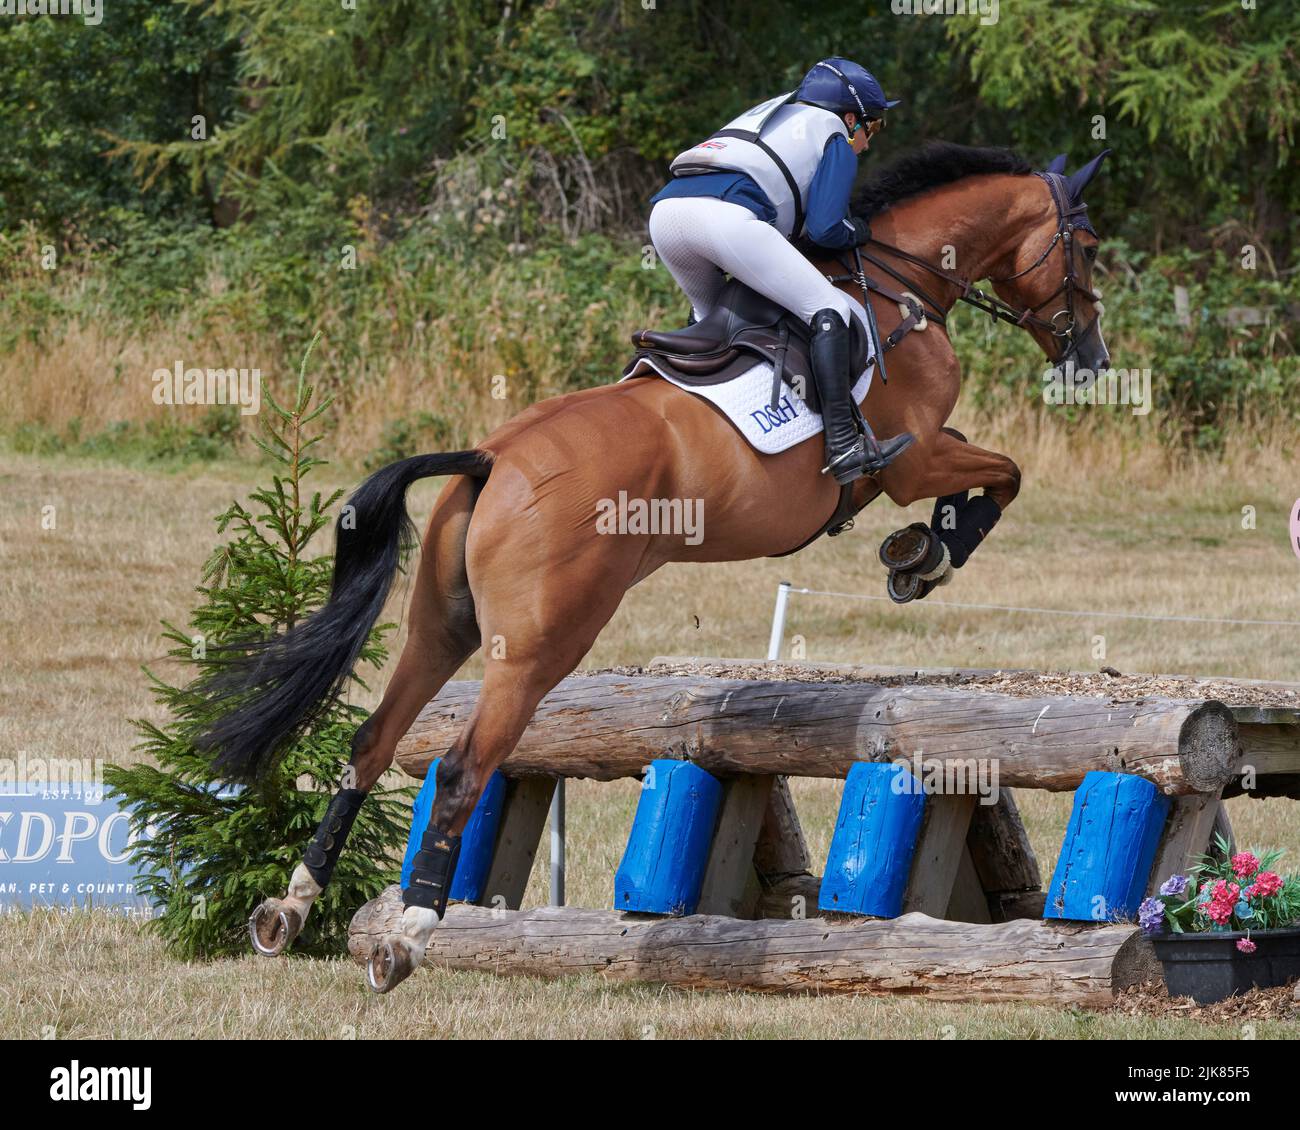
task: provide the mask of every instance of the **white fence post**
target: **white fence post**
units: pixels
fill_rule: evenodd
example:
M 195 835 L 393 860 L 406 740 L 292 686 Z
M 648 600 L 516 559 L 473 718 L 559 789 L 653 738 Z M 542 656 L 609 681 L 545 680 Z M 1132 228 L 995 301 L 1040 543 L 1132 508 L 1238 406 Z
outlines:
M 550 811 L 550 854 L 551 860 L 550 883 L 550 906 L 565 906 L 565 779 L 561 777 L 557 780 Z
M 767 655 L 767 661 L 775 661 L 779 659 L 783 637 L 788 597 L 792 587 L 790 581 L 781 581 L 778 586 Z

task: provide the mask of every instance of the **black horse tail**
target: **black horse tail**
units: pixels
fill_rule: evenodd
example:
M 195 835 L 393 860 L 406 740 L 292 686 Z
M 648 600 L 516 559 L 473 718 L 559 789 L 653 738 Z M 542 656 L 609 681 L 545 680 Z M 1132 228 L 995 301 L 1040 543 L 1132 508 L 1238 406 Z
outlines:
M 413 482 L 430 476 L 460 474 L 486 479 L 491 469 L 491 456 L 483 451 L 420 455 L 387 465 L 369 477 L 353 494 L 337 523 L 333 582 L 328 602 L 287 632 L 265 640 L 233 642 L 216 648 L 231 657 L 204 690 L 212 702 L 231 702 L 231 708 L 196 738 L 197 748 L 213 753 L 214 769 L 231 779 L 254 780 L 267 775 L 279 745 L 318 718 L 345 686 L 371 630 L 380 615 L 403 557 L 416 543 L 416 532 L 405 509 L 405 492 Z

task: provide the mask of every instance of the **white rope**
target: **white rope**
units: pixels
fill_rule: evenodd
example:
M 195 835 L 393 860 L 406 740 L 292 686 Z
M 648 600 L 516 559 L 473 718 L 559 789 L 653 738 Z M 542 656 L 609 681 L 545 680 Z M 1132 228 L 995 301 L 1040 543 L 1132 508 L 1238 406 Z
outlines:
M 1085 611 L 1019 606 L 1010 606 L 931 600 L 925 600 L 923 605 L 975 610 L 1033 613 L 1073 617 L 1103 617 L 1136 620 L 1236 625 L 1300 627 L 1300 621 L 1288 620 L 1214 618 L 1207 617 L 1128 613 L 1103 611 Z M 793 593 L 855 599 L 892 602 L 888 596 L 871 595 L 792 587 L 788 590 Z

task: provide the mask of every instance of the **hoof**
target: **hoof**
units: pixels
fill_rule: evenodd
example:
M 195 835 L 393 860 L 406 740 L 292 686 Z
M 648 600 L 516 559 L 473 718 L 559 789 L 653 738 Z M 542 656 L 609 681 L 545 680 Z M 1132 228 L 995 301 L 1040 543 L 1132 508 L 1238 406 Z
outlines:
M 888 536 L 881 545 L 878 558 L 887 570 L 903 573 L 927 573 L 938 567 L 943 558 L 943 544 L 930 528 L 923 523 L 917 522 Z
M 255 951 L 265 956 L 278 956 L 297 936 L 302 929 L 303 918 L 297 910 L 277 899 L 270 899 L 258 906 L 249 919 L 250 940 Z
M 931 589 L 935 588 L 933 581 L 924 581 L 915 573 L 903 573 L 893 570 L 889 575 L 889 580 L 885 581 L 885 592 L 889 592 L 889 598 L 898 606 L 930 596 Z
M 394 937 L 377 943 L 372 950 L 367 966 L 366 978 L 369 988 L 377 994 L 387 993 L 411 974 L 418 963 L 415 959 L 409 941 L 400 937 Z

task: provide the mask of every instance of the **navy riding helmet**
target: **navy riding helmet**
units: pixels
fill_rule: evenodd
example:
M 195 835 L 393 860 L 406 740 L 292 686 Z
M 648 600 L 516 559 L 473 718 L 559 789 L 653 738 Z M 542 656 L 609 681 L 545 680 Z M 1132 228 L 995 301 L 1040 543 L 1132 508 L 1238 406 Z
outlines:
M 901 100 L 886 100 L 883 90 L 873 75 L 857 63 L 837 56 L 816 63 L 804 77 L 795 95 L 796 100 L 841 114 L 853 111 L 860 122 L 882 117 L 885 109 L 895 107 Z

